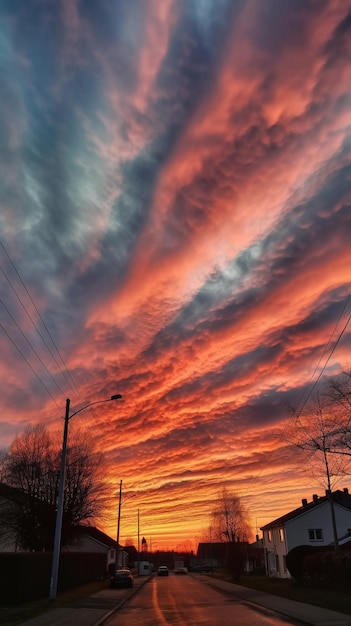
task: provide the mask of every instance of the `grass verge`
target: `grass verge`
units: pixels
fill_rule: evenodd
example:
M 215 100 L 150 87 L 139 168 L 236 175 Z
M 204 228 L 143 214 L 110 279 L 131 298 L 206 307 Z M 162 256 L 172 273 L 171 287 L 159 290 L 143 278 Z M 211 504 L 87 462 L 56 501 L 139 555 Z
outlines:
M 237 584 L 255 589 L 271 594 L 310 604 L 317 606 L 351 615 L 351 599 L 350 594 L 347 590 L 340 591 L 328 589 L 317 589 L 299 586 L 295 581 L 288 579 L 269 578 L 264 576 L 245 575 L 241 576 L 240 580 L 236 581 L 228 574 L 219 572 L 215 572 L 214 576 Z
M 1 626 L 15 626 L 53 609 L 67 605 L 105 589 L 108 585 L 108 580 L 89 583 L 58 594 L 56 601 L 51 601 L 47 598 L 45 598 L 15 606 L 0 606 L 0 622 Z

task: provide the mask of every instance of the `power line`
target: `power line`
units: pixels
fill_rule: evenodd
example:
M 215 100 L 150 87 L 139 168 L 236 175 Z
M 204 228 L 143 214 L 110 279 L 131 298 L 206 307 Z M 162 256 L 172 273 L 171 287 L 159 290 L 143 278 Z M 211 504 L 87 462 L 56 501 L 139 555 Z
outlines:
M 3 243 L 0 240 L 0 244 L 13 268 L 20 282 L 29 298 L 53 345 L 65 370 L 63 372 L 61 365 L 57 360 L 50 347 L 40 331 L 37 325 L 28 311 L 22 301 L 3 268 L 0 265 L 0 269 L 5 278 L 32 324 L 37 332 L 64 378 L 71 389 L 74 390 L 70 381 L 71 380 L 75 388 L 79 393 L 79 389 L 72 377 L 60 353 L 58 348 L 53 339 L 51 334 L 44 321 L 39 310 L 18 271 L 10 257 Z M 65 372 L 67 372 L 67 377 Z
M 297 412 L 300 416 L 302 412 L 316 387 L 326 368 L 349 323 L 351 319 L 351 314 L 350 314 L 345 324 L 329 354 L 318 376 L 311 389 L 308 393 L 306 398 L 304 399 L 306 393 L 306 389 L 298 403 L 297 407 L 302 403 L 301 408 Z M 319 366 L 328 346 L 329 346 L 342 317 L 351 299 L 351 294 L 346 299 L 343 308 L 335 325 L 329 340 L 324 348 L 321 356 L 314 370 L 307 387 L 311 384 L 313 378 Z
M 48 388 L 37 373 L 36 373 L 34 369 L 15 342 L 1 323 L 0 322 L 0 327 L 1 327 L 4 333 L 12 344 L 14 346 L 30 369 L 50 396 L 54 402 L 57 408 L 57 409 L 61 411 L 61 409 L 58 405 L 54 397 Z
M 64 394 L 63 390 L 61 388 L 53 377 L 37 352 L 25 335 L 24 333 L 11 313 L 1 298 L 0 302 L 19 331 L 24 339 L 27 343 L 36 356 L 48 375 L 61 393 Z

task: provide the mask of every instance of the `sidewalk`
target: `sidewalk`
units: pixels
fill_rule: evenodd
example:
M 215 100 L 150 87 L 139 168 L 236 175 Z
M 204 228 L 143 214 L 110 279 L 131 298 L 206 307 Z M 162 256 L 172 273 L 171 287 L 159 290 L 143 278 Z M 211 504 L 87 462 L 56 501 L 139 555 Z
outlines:
M 351 626 L 351 615 L 341 613 L 305 603 L 292 600 L 282 597 L 268 594 L 264 592 L 232 583 L 206 577 L 206 583 L 211 586 L 219 588 L 248 602 L 254 604 L 270 609 L 288 617 L 299 620 L 313 626 Z
M 115 590 L 105 589 L 91 596 L 76 602 L 70 606 L 53 609 L 28 621 L 22 622 L 21 626 L 102 626 L 109 616 L 116 611 L 150 579 L 150 577 L 137 577 L 134 581 L 134 586 L 132 590 Z M 188 574 L 202 580 L 204 584 L 218 588 L 247 602 L 264 607 L 291 618 L 299 620 L 312 626 L 351 626 L 351 616 L 312 605 L 287 599 L 279 596 L 272 595 L 246 587 L 199 574 Z
M 151 578 L 148 576 L 134 577 L 134 585 L 132 589 L 113 589 L 107 588 L 92 595 L 74 602 L 70 605 L 63 607 L 53 608 L 44 613 L 22 623 L 18 626 L 101 626 L 108 617 L 116 611 L 146 583 Z

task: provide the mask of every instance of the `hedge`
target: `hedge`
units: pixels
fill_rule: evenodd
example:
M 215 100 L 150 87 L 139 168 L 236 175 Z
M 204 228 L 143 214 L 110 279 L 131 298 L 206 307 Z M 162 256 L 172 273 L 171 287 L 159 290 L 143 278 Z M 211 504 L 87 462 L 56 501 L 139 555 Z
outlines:
M 52 560 L 52 552 L 18 552 L 16 553 L 0 553 L 0 605 L 17 604 L 49 596 Z M 90 582 L 101 579 L 106 576 L 106 555 L 102 553 L 63 552 L 60 556 L 58 583 L 58 592 L 62 591 Z
M 351 588 L 351 547 L 348 543 L 335 550 L 334 545 L 320 546 L 301 545 L 294 548 L 287 554 L 286 561 L 287 568 L 293 578 L 301 583 L 320 587 L 337 588 Z

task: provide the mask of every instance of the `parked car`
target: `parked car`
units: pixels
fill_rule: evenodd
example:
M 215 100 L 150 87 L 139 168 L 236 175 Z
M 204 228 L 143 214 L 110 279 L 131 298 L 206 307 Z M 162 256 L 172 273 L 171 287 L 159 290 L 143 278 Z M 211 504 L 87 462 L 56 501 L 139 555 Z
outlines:
M 110 588 L 133 587 L 134 580 L 131 571 L 128 569 L 118 569 L 111 575 L 110 580 Z
M 158 576 L 167 576 L 169 575 L 169 571 L 168 567 L 164 565 L 165 566 L 159 566 L 158 569 Z
M 205 565 L 195 565 L 191 567 L 191 571 L 193 572 L 197 572 L 201 573 L 206 572 L 204 573 L 209 573 L 213 571 L 213 569 L 211 566 Z

